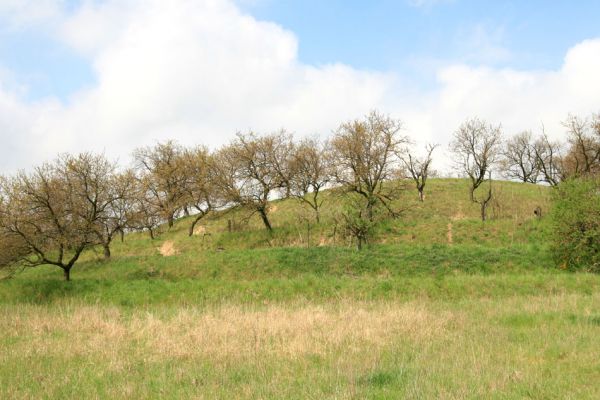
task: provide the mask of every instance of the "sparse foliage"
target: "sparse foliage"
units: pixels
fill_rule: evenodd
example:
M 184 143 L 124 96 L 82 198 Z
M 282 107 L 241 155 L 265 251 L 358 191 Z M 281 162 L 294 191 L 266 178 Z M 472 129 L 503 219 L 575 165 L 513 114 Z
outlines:
M 316 223 L 320 222 L 320 209 L 324 201 L 320 195 L 322 190 L 332 179 L 331 163 L 326 146 L 315 139 L 304 139 L 294 149 L 290 162 L 289 170 L 290 176 L 289 182 L 291 187 L 290 192 L 292 195 L 311 208 L 314 211 Z
M 214 170 L 215 184 L 222 198 L 229 204 L 240 206 L 260 215 L 266 229 L 272 232 L 272 226 L 268 217 L 269 201 L 276 192 L 285 188 L 289 188 L 287 166 L 292 147 L 291 137 L 285 131 L 263 136 L 258 136 L 251 132 L 247 134 L 239 133 L 233 142 L 219 150 L 215 155 Z
M 27 255 L 20 258 L 21 265 L 31 267 L 45 264 L 54 265 L 62 269 L 66 280 L 70 280 L 70 271 L 86 247 L 100 243 L 95 229 L 101 222 L 112 200 L 109 189 L 111 175 L 115 166 L 102 157 L 89 154 L 82 154 L 78 156 L 63 155 L 53 162 L 44 164 L 29 174 L 22 172 L 13 177 L 2 182 L 4 198 L 0 223 L 3 234 L 11 238 L 16 237 L 21 244 L 27 248 Z
M 535 146 L 533 142 L 531 131 L 524 131 L 507 140 L 502 151 L 502 165 L 505 176 L 510 179 L 515 179 L 527 183 L 536 183 L 539 181 L 540 169 L 536 155 Z
M 564 166 L 563 145 L 557 141 L 551 141 L 544 132 L 535 142 L 533 147 L 535 155 L 537 166 L 542 177 L 542 180 L 552 186 L 556 186 L 565 179 L 567 173 Z
M 95 229 L 97 235 L 102 245 L 105 259 L 110 258 L 111 254 L 110 246 L 115 234 L 119 233 L 123 242 L 125 232 L 128 228 L 132 228 L 131 223 L 133 220 L 132 211 L 134 207 L 136 194 L 135 177 L 133 171 L 129 170 L 121 173 L 116 173 L 109 175 L 109 195 L 110 201 L 98 223 Z
M 430 173 L 430 167 L 433 160 L 432 155 L 433 152 L 438 145 L 432 145 L 430 144 L 426 146 L 426 152 L 424 158 L 418 158 L 409 151 L 400 156 L 408 173 L 415 183 L 419 195 L 419 199 L 422 203 L 425 197 L 424 194 L 424 189 Z
M 217 193 L 213 184 L 214 178 L 213 174 L 215 170 L 211 164 L 213 162 L 213 158 L 206 147 L 199 146 L 193 149 L 189 149 L 184 152 L 183 159 L 183 166 L 187 178 L 183 187 L 185 194 L 185 204 L 189 207 L 195 210 L 195 214 L 189 227 L 188 236 L 192 236 L 197 223 L 214 209 L 219 207 L 220 203 Z
M 486 218 L 486 210 L 492 199 L 493 194 L 491 182 L 491 168 L 497 162 L 499 157 L 502 134 L 501 127 L 491 125 L 477 118 L 466 120 L 454 134 L 454 138 L 450 145 L 450 149 L 454 154 L 456 163 L 459 169 L 469 177 L 470 181 L 470 188 L 469 193 L 471 201 L 479 204 L 481 209 L 481 217 L 484 222 Z M 476 190 L 487 180 L 489 180 L 490 186 L 482 195 L 477 196 Z
M 373 111 L 362 120 L 356 120 L 343 123 L 335 133 L 331 141 L 332 159 L 335 166 L 334 174 L 336 182 L 342 185 L 343 192 L 353 193 L 363 200 L 354 202 L 354 210 L 344 218 L 346 222 L 358 218 L 366 220 L 364 225 L 371 225 L 375 220 L 375 212 L 377 207 L 382 207 L 393 217 L 398 216 L 401 210 L 394 207 L 392 201 L 397 199 L 402 188 L 400 182 L 392 179 L 400 177 L 399 156 L 408 139 L 400 134 L 402 122 Z M 368 231 L 355 229 L 357 242 L 361 245 L 365 238 L 361 236 Z
M 578 117 L 579 116 L 570 115 L 563 124 L 567 130 L 567 138 L 569 146 L 569 150 L 564 159 L 565 168 L 570 177 L 576 177 L 583 176 L 600 172 L 600 116 L 593 116 L 591 120 Z
M 140 231 L 147 231 L 153 241 L 156 237 L 157 231 L 163 220 L 161 216 L 161 209 L 152 201 L 153 199 L 147 190 L 148 184 L 144 181 L 148 177 L 136 177 L 133 186 L 133 201 L 127 217 L 127 226 L 132 229 Z
M 147 210 L 153 209 L 159 212 L 161 218 L 167 222 L 170 229 L 177 215 L 182 208 L 185 195 L 184 187 L 186 179 L 182 158 L 184 151 L 183 147 L 173 141 L 168 141 L 163 143 L 159 143 L 153 147 L 138 148 L 133 155 L 139 180 L 141 196 L 138 200 L 150 203 L 143 208 Z
M 129 188 L 118 179 L 115 173 L 116 165 L 108 161 L 102 156 L 87 153 L 74 157 L 66 157 L 62 173 L 67 179 L 68 185 L 75 187 L 77 192 L 88 201 L 92 202 L 92 206 L 97 214 L 97 219 L 91 227 L 103 249 L 105 258 L 110 258 L 110 244 L 115 233 L 120 229 L 124 229 L 125 219 L 125 212 L 123 208 L 127 204 L 116 204 L 121 200 L 125 200 Z M 81 209 L 77 208 L 73 212 L 77 212 Z

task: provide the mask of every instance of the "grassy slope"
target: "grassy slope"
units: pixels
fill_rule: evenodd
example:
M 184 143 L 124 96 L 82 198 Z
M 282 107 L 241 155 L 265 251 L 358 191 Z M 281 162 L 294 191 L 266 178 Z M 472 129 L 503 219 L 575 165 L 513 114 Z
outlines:
M 528 294 L 546 291 L 585 289 L 596 282 L 593 276 L 562 273 L 553 269 L 548 252 L 548 220 L 535 220 L 532 210 L 539 205 L 546 211 L 549 207 L 549 190 L 543 187 L 513 183 L 497 183 L 499 205 L 489 211 L 494 218 L 484 224 L 478 218 L 478 206 L 468 202 L 466 180 L 440 179 L 429 182 L 426 203 L 416 202 L 416 191 L 408 189 L 398 203 L 406 210 L 399 219 L 386 221 L 379 227 L 371 246 L 362 252 L 354 250 L 351 240 L 341 237 L 334 218 L 340 209 L 339 198 L 328 193 L 320 225 L 311 224 L 310 238 L 305 220 L 313 215 L 294 200 L 275 201 L 270 215 L 276 231 L 271 235 L 264 230 L 257 216 L 243 223 L 244 214 L 236 213 L 213 217 L 202 222 L 202 227 L 210 236 L 186 236 L 191 219 L 181 219 L 171 231 L 163 232 L 157 240 L 151 241 L 146 234 L 128 234 L 124 243 L 114 242 L 112 261 L 102 261 L 100 252 L 89 251 L 72 271 L 73 284 L 62 283 L 60 271 L 53 267 L 43 267 L 25 272 L 12 280 L 1 283 L 0 301 L 41 303 L 68 298 L 80 299 L 86 302 L 126 305 L 170 304 L 208 304 L 228 302 L 291 301 L 300 298 L 323 300 L 348 296 L 359 299 L 410 299 L 415 297 L 454 298 L 475 295 L 509 295 L 515 290 Z M 157 248 L 170 241 L 178 254 L 170 257 L 162 257 Z M 235 232 L 227 232 L 228 219 L 238 228 Z M 519 279 L 520 285 L 511 284 L 512 279 Z
M 63 283 L 59 269 L 41 266 L 0 284 L 0 398 L 36 397 L 197 398 L 559 398 L 597 398 L 600 394 L 593 382 L 600 380 L 599 276 L 569 273 L 553 267 L 548 251 L 548 221 L 532 218 L 535 206 L 549 210 L 548 188 L 512 183 L 497 184 L 500 201 L 490 212 L 495 218 L 483 224 L 478 219 L 478 207 L 468 202 L 465 180 L 431 180 L 425 204 L 415 203 L 416 191 L 408 190 L 400 203 L 410 206 L 400 219 L 387 221 L 379 228 L 370 247 L 358 253 L 347 240 L 333 234 L 338 201 L 329 193 L 321 224 L 311 227 L 310 246 L 302 206 L 292 200 L 274 202 L 271 215 L 275 233 L 268 236 L 256 217 L 243 224 L 241 214 L 214 217 L 202 223 L 211 236 L 186 237 L 189 220 L 183 219 L 153 242 L 141 234 L 127 235 L 125 243 L 115 243 L 111 262 L 100 261 L 101 255 L 90 250 L 72 272 L 73 282 Z M 163 258 L 157 250 L 166 241 L 171 241 L 178 254 Z M 228 218 L 239 228 L 235 233 L 226 232 Z

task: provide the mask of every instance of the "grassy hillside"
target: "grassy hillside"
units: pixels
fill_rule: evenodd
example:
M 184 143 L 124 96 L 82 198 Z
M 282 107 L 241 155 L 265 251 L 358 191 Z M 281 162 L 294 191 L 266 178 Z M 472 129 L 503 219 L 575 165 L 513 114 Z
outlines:
M 188 302 L 199 303 L 265 300 L 292 301 L 297 298 L 325 299 L 349 295 L 354 298 L 460 297 L 473 290 L 489 293 L 489 289 L 463 281 L 476 280 L 483 274 L 495 293 L 511 292 L 512 288 L 503 289 L 504 274 L 525 274 L 532 279 L 518 289 L 531 294 L 540 286 L 553 286 L 553 281 L 546 276 L 553 263 L 548 254 L 548 220 L 534 218 L 533 209 L 538 206 L 547 211 L 549 207 L 549 188 L 518 183 L 500 182 L 496 184 L 498 200 L 490 209 L 491 220 L 481 223 L 477 205 L 468 201 L 467 181 L 454 179 L 437 179 L 430 182 L 425 203 L 417 201 L 416 191 L 409 185 L 396 206 L 406 209 L 398 219 L 390 219 L 379 225 L 369 247 L 361 252 L 355 250 L 351 238 L 343 237 L 341 222 L 336 222 L 344 197 L 327 191 L 320 224 L 314 223 L 312 212 L 295 199 L 273 201 L 270 213 L 274 230 L 271 234 L 265 230 L 258 216 L 249 217 L 244 211 L 215 214 L 198 224 L 195 235 L 188 237 L 192 217 L 180 219 L 171 230 L 165 230 L 153 241 L 144 233 L 127 234 L 124 242 L 114 241 L 111 261 L 103 261 L 101 249 L 88 251 L 74 268 L 72 285 L 61 282 L 60 270 L 50 266 L 27 271 L 4 283 L 0 301 L 39 303 L 73 297 L 94 303 L 102 302 L 130 305 Z M 574 286 L 580 278 L 565 274 L 564 279 Z M 473 286 L 467 292 L 463 286 Z
M 271 212 L 274 232 L 268 235 L 257 216 L 245 221 L 242 212 L 215 215 L 202 222 L 197 235 L 187 237 L 190 218 L 183 218 L 153 241 L 141 233 L 127 235 L 123 243 L 115 242 L 111 261 L 102 261 L 102 251 L 88 251 L 74 268 L 71 283 L 63 282 L 61 271 L 51 266 L 28 270 L 0 284 L 0 398 L 329 398 L 333 399 L 368 398 L 516 398 L 599 398 L 600 373 L 600 276 L 567 272 L 555 267 L 548 252 L 549 220 L 532 215 L 536 205 L 549 212 L 550 188 L 506 182 L 497 183 L 498 201 L 489 212 L 492 218 L 483 225 L 476 205 L 469 203 L 466 181 L 440 178 L 429 183 L 425 204 L 418 203 L 416 191 L 410 187 L 398 202 L 406 210 L 399 219 L 387 221 L 379 226 L 369 247 L 359 253 L 348 239 L 341 236 L 335 221 L 341 206 L 339 198 L 329 191 L 321 224 L 306 225 L 311 213 L 294 200 L 273 201 Z

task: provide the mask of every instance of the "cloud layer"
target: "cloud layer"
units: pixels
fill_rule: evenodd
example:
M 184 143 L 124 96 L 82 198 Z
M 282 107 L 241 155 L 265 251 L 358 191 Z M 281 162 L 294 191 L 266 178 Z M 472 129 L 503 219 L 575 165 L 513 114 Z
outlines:
M 298 61 L 298 41 L 294 34 L 275 24 L 254 19 L 226 0 L 188 1 L 137 0 L 89 2 L 69 13 L 56 2 L 46 1 L 46 12 L 29 20 L 19 13 L 18 0 L 14 0 L 14 7 L 0 12 L 16 26 L 26 23 L 38 25 L 85 57 L 93 67 L 97 79 L 93 85 L 76 93 L 66 102 L 53 98 L 32 102 L 25 101 L 10 80 L 10 74 L 0 73 L 0 173 L 37 164 L 59 152 L 93 150 L 127 161 L 128 155 L 135 147 L 171 137 L 187 144 L 202 143 L 218 147 L 240 130 L 270 131 L 284 127 L 301 135 L 328 134 L 342 121 L 363 115 L 371 109 L 378 108 L 404 120 L 409 134 L 417 141 L 446 143 L 452 132 L 465 117 L 478 115 L 493 122 L 502 122 L 507 133 L 538 127 L 542 121 L 552 133 L 559 134 L 559 122 L 570 112 L 585 114 L 600 110 L 599 96 L 600 88 L 600 40 L 590 40 L 576 45 L 566 54 L 563 66 L 557 71 L 521 71 L 464 65 L 448 65 L 438 68 L 436 89 L 424 91 L 407 86 L 402 78 L 392 72 L 364 71 L 340 64 L 313 66 Z

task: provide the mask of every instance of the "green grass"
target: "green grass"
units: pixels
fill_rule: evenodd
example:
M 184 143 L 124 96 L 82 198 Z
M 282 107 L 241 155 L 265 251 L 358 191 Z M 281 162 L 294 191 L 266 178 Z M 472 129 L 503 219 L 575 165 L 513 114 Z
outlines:
M 72 282 L 63 282 L 60 270 L 49 266 L 30 269 L 0 283 L 0 398 L 283 398 L 380 399 L 397 398 L 594 399 L 600 397 L 600 276 L 592 274 L 568 272 L 555 267 L 548 250 L 549 224 L 547 218 L 535 219 L 532 210 L 539 204 L 546 213 L 549 209 L 549 188 L 511 183 L 498 183 L 499 201 L 490 211 L 492 219 L 483 224 L 478 219 L 478 208 L 468 201 L 465 180 L 441 179 L 430 181 L 424 205 L 416 202 L 416 190 L 407 191 L 398 202 L 407 209 L 399 219 L 382 222 L 367 248 L 359 253 L 348 239 L 340 237 L 335 221 L 340 201 L 328 192 L 321 224 L 311 224 L 310 241 L 301 205 L 294 200 L 274 201 L 271 216 L 275 231 L 269 235 L 255 216 L 244 222 L 242 212 L 214 216 L 201 223 L 209 236 L 186 237 L 189 220 L 184 218 L 153 242 L 144 234 L 128 234 L 124 243 L 115 242 L 111 261 L 103 261 L 99 250 L 88 251 L 72 271 Z M 168 241 L 177 254 L 164 258 L 157 249 Z M 233 221 L 236 231 L 227 232 L 228 219 Z

